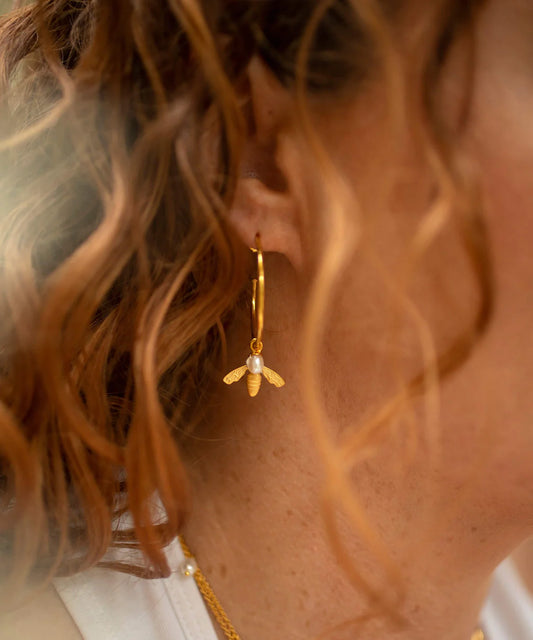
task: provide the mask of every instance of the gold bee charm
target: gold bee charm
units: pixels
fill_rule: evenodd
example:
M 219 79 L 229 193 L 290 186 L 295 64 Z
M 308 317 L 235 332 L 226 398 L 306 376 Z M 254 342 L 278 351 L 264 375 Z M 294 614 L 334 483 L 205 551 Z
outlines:
M 265 283 L 265 277 L 263 256 L 260 233 L 256 233 L 256 248 L 251 248 L 257 260 L 257 277 L 252 279 L 251 319 L 252 329 L 252 339 L 250 345 L 251 352 L 244 366 L 239 367 L 226 375 L 223 380 L 226 384 L 230 385 L 238 381 L 248 372 L 247 381 L 247 386 L 250 397 L 255 397 L 259 393 L 263 374 L 268 382 L 277 387 L 285 386 L 285 382 L 281 376 L 264 365 L 264 360 L 262 356 L 263 344 L 262 339 L 264 323 Z
M 268 382 L 279 388 L 285 385 L 285 382 L 281 376 L 274 371 L 264 365 L 264 360 L 261 355 L 252 353 L 248 358 L 245 365 L 238 368 L 232 371 L 225 376 L 223 380 L 226 384 L 230 385 L 238 381 L 248 372 L 247 381 L 247 386 L 250 397 L 255 397 L 258 393 L 260 389 L 262 380 L 262 374 L 266 378 Z

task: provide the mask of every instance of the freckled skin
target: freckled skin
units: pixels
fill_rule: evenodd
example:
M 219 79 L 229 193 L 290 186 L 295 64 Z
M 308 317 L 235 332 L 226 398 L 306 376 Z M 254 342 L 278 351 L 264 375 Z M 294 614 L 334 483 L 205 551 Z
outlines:
M 392 434 L 354 468 L 349 478 L 376 534 L 404 576 L 405 598 L 400 609 L 410 625 L 394 633 L 378 619 L 363 628 L 336 631 L 333 640 L 467 640 L 473 630 L 491 571 L 504 556 L 533 533 L 533 344 L 533 3 L 529 0 L 489 0 L 477 29 L 476 71 L 471 116 L 461 145 L 474 174 L 480 176 L 498 291 L 492 324 L 470 360 L 440 387 L 440 457 L 431 459 L 425 432 L 419 428 L 424 409 L 417 404 L 411 417 L 395 424 Z M 348 580 L 330 546 L 323 520 L 324 463 L 318 454 L 299 387 L 302 372 L 296 364 L 310 283 L 291 250 L 311 261 L 319 254 L 327 231 L 319 220 L 310 220 L 300 232 L 303 243 L 263 232 L 268 283 L 266 340 L 270 360 L 288 381 L 283 393 L 266 385 L 252 402 L 241 385 L 218 391 L 207 432 L 188 445 L 186 453 L 193 488 L 194 508 L 184 533 L 241 637 L 256 640 L 309 640 L 327 629 L 365 612 L 366 600 Z M 392 339 L 390 318 L 394 308 L 372 260 L 377 256 L 396 285 L 404 252 L 427 206 L 433 188 L 414 141 L 397 148 L 388 133 L 385 109 L 388 98 L 381 86 L 368 86 L 357 98 L 313 103 L 315 127 L 347 184 L 356 188 L 364 218 L 364 242 L 341 276 L 341 287 L 333 293 L 319 364 L 323 396 L 337 437 L 356 428 L 389 397 L 397 382 L 389 353 L 399 355 L 405 376 L 417 372 L 421 364 L 419 336 L 410 325 Z M 478 292 L 463 252 L 448 228 L 417 267 L 410 293 L 428 324 L 439 350 L 472 319 Z M 272 130 L 260 130 L 269 150 L 246 175 L 257 180 L 271 168 L 294 200 L 314 202 L 319 177 L 298 145 L 288 117 L 276 131 L 274 122 L 289 96 L 271 79 L 267 88 L 259 77 L 256 116 L 261 110 Z M 341 509 L 333 517 L 345 550 L 357 571 L 385 593 L 393 582 L 365 537 L 350 527 Z M 22 613 L 29 637 L 38 637 L 49 623 L 59 637 L 80 637 L 53 589 L 44 593 L 30 615 Z M 464 75 L 465 51 L 457 46 L 445 74 L 442 104 L 453 122 Z M 228 335 L 228 355 L 237 363 L 250 339 L 248 317 L 237 318 Z M 533 545 L 526 542 L 516 554 L 526 581 L 533 590 Z M 386 200 L 386 177 L 400 165 L 404 174 L 391 202 Z M 414 0 L 407 39 L 432 3 Z M 302 251 L 304 243 L 317 249 Z M 416 99 L 408 106 L 416 113 Z
M 350 478 L 377 534 L 406 577 L 403 611 L 412 627 L 393 634 L 376 621 L 356 633 L 359 640 L 390 637 L 396 640 L 469 640 L 491 571 L 503 557 L 533 532 L 533 393 L 533 350 L 531 340 L 533 321 L 533 62 L 533 4 L 525 0 L 491 0 L 478 26 L 478 54 L 471 120 L 461 142 L 483 190 L 497 289 L 496 307 L 490 328 L 469 361 L 441 386 L 439 458 L 430 458 L 427 432 L 421 428 L 424 407 L 415 405 L 412 423 L 405 419 L 353 471 Z M 305 640 L 364 611 L 365 599 L 349 584 L 327 542 L 321 508 L 323 464 L 316 450 L 298 385 L 301 378 L 294 356 L 294 345 L 299 344 L 309 283 L 282 257 L 267 254 L 266 267 L 271 287 L 267 303 L 268 325 L 276 330 L 266 334 L 270 357 L 288 381 L 283 394 L 263 388 L 253 406 L 235 403 L 231 388 L 222 390 L 217 402 L 216 441 L 191 450 L 196 508 L 188 525 L 187 538 L 194 541 L 200 563 L 211 559 L 228 567 L 228 576 L 212 584 L 242 636 L 255 639 Z M 380 406 L 395 387 L 394 367 L 386 354 L 396 347 L 406 375 L 417 372 L 421 364 L 419 335 L 407 321 L 399 341 L 390 341 L 391 301 L 370 257 L 373 250 L 396 282 L 407 245 L 427 207 L 432 186 L 416 146 L 393 150 L 386 129 L 383 89 L 373 86 L 357 99 L 317 106 L 316 127 L 347 181 L 357 188 L 365 219 L 365 243 L 347 267 L 330 307 L 320 364 L 322 391 L 338 437 L 365 421 L 371 409 Z M 478 299 L 477 286 L 453 229 L 446 229 L 420 263 L 412 285 L 412 298 L 426 319 L 439 351 L 471 321 Z M 386 589 L 391 583 L 362 535 L 354 534 L 342 512 L 335 516 L 346 552 L 360 573 Z M 288 173 L 287 185 L 299 184 L 299 196 L 314 196 L 314 174 L 294 149 L 289 161 L 278 160 Z M 458 46 L 446 71 L 444 103 L 452 119 L 465 52 Z M 400 160 L 405 179 L 395 195 L 393 209 L 384 200 L 383 180 Z M 236 354 L 249 339 L 247 321 L 233 326 L 227 349 Z M 335 640 L 353 640 L 353 629 L 334 635 Z M 269 611 L 264 610 L 264 593 L 269 593 Z M 323 237 L 310 238 L 320 248 Z

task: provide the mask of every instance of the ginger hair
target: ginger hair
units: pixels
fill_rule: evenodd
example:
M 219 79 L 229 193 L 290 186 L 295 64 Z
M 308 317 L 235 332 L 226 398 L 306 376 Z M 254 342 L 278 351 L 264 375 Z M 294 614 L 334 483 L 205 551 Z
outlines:
M 392 118 L 402 121 L 402 65 L 394 43 L 394 21 L 403 4 L 397 0 L 265 0 L 259 3 L 248 0 L 38 0 L 18 5 L 0 19 L 0 97 L 1 101 L 0 176 L 2 191 L 0 226 L 0 469 L 0 568 L 5 590 L 22 585 L 32 572 L 53 576 L 81 571 L 101 561 L 111 545 L 139 547 L 147 566 L 126 568 L 145 576 L 167 576 L 170 572 L 163 547 L 178 534 L 189 509 L 188 484 L 179 443 L 202 419 L 211 381 L 219 372 L 224 353 L 224 335 L 247 279 L 249 259 L 224 220 L 233 196 L 247 123 L 240 106 L 248 62 L 258 55 L 294 95 L 328 194 L 336 190 L 334 171 L 312 130 L 308 96 L 330 99 L 343 90 L 355 91 L 372 74 L 381 73 L 390 88 Z M 492 272 L 479 192 L 462 163 L 438 107 L 439 78 L 455 39 L 471 32 L 482 3 L 478 0 L 439 0 L 433 9 L 434 32 L 427 35 L 427 54 L 420 67 L 419 90 L 425 120 L 419 124 L 437 187 L 436 204 L 427 216 L 452 211 L 481 294 L 474 322 L 382 411 L 344 442 L 340 456 L 350 456 L 371 442 L 406 398 L 428 392 L 428 381 L 442 379 L 466 360 L 489 322 L 492 303 Z M 337 246 L 325 248 L 307 314 L 305 358 L 316 357 L 329 294 L 335 282 Z M 325 432 L 314 367 L 307 366 L 306 393 L 319 443 Z M 333 456 L 329 455 L 330 483 L 358 527 L 359 521 Z M 117 524 L 122 514 L 131 513 L 133 528 L 125 530 Z M 333 507 L 324 511 L 334 539 Z M 158 497 L 164 517 L 153 511 L 153 495 Z M 465 95 L 464 120 L 468 119 L 469 96 Z

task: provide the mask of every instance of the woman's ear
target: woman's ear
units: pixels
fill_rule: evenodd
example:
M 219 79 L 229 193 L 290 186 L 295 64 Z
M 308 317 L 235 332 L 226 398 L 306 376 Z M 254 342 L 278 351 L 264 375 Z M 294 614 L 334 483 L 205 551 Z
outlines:
M 297 156 L 290 148 L 296 141 L 293 128 L 293 102 L 289 93 L 266 68 L 257 57 L 249 66 L 248 137 L 233 202 L 229 212 L 229 222 L 247 246 L 253 246 L 256 233 L 261 232 L 263 249 L 268 252 L 276 252 L 284 255 L 297 270 L 302 267 L 302 243 L 298 199 L 295 186 L 300 183 Z

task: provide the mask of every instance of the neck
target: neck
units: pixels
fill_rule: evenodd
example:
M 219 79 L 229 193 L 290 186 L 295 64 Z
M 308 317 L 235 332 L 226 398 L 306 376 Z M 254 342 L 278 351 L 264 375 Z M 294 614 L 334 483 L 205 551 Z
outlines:
M 242 392 L 238 401 L 251 410 L 234 421 L 235 398 L 228 392 L 217 407 L 217 416 L 233 416 L 233 420 L 217 420 L 217 434 L 209 433 L 187 452 L 192 479 L 194 508 L 183 534 L 242 640 L 268 640 L 277 636 L 292 640 L 309 640 L 369 611 L 364 591 L 355 587 L 342 569 L 331 548 L 320 511 L 321 465 L 302 415 L 295 407 L 276 413 L 274 390 L 264 389 L 260 399 L 248 400 Z M 417 507 L 420 497 L 415 477 L 410 492 L 404 483 L 399 491 L 380 471 L 381 465 L 368 465 L 356 481 L 358 493 L 368 510 L 375 530 L 385 541 L 397 565 L 405 573 L 405 598 L 398 609 L 406 625 L 394 631 L 382 617 L 358 626 L 341 627 L 329 637 L 339 639 L 375 640 L 386 636 L 401 640 L 426 640 L 435 636 L 443 640 L 470 640 L 486 591 L 489 574 L 499 557 L 477 539 L 474 525 L 465 522 L 462 514 L 443 524 L 441 517 L 423 528 L 417 520 Z M 339 523 L 351 562 L 366 578 L 378 576 L 383 590 L 391 587 L 364 539 L 343 524 L 339 513 Z M 492 565 L 486 561 L 487 555 L 494 557 Z M 421 529 L 427 534 L 422 542 Z M 436 504 L 443 504 L 436 495 Z
M 321 498 L 326 478 L 322 457 L 313 439 L 304 403 L 298 390 L 299 363 L 293 349 L 299 342 L 302 303 L 296 289 L 278 275 L 275 262 L 269 266 L 273 281 L 279 283 L 270 296 L 271 325 L 281 329 L 266 337 L 265 362 L 287 379 L 287 386 L 277 390 L 265 382 L 257 398 L 248 399 L 245 382 L 222 388 L 214 396 L 211 420 L 187 443 L 186 456 L 192 481 L 193 510 L 183 534 L 242 640 L 310 640 L 320 635 L 337 640 L 380 640 L 385 637 L 397 640 L 469 640 L 476 626 L 493 568 L 530 532 L 528 514 L 520 488 L 501 480 L 507 442 L 489 441 L 479 427 L 487 396 L 481 383 L 482 373 L 495 369 L 473 360 L 441 388 L 442 407 L 438 461 L 430 464 L 423 435 L 411 456 L 405 454 L 414 428 L 404 420 L 388 439 L 372 436 L 376 446 L 350 475 L 354 494 L 368 518 L 369 528 L 349 525 L 345 509 L 334 512 L 345 556 L 339 561 L 326 530 Z M 391 392 L 385 369 L 376 367 L 376 352 L 344 341 L 348 329 L 339 338 L 342 345 L 326 341 L 320 372 L 325 381 L 324 398 L 336 429 L 353 431 L 353 425 L 362 422 L 370 407 L 382 407 Z M 405 625 L 392 629 L 384 616 L 325 635 L 335 627 L 369 613 L 368 591 L 354 580 L 361 576 L 390 603 L 392 594 L 404 594 L 396 608 Z M 249 340 L 247 321 L 234 324 L 228 343 L 228 354 L 239 354 Z M 399 573 L 394 576 L 383 570 L 385 558 L 371 546 L 379 539 Z M 473 397 L 473 379 L 479 387 L 479 397 Z M 334 342 L 340 331 L 327 333 Z

